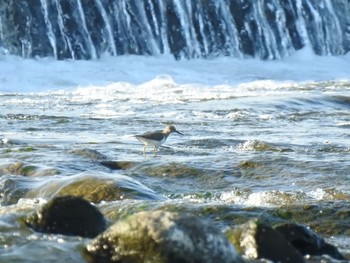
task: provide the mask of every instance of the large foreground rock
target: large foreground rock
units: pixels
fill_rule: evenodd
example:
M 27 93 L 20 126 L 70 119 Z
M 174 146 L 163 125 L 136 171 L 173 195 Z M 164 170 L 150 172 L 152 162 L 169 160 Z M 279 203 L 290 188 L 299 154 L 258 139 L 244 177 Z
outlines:
M 64 196 L 60 197 L 56 197 L 43 206 L 43 208 L 37 213 L 28 217 L 26 220 L 27 225 L 37 231 L 47 233 L 79 236 L 92 238 L 103 232 L 106 228 L 106 222 L 104 217 L 99 210 L 87 201 L 82 198 L 70 196 Z
M 161 211 L 155 211 L 153 212 L 141 212 L 133 215 L 113 225 L 89 244 L 86 248 L 85 253 L 87 260 L 94 263 L 100 262 L 137 263 L 188 263 L 207 262 L 234 263 L 243 262 L 240 256 L 226 237 L 208 221 L 204 221 L 199 218 L 185 214 L 174 213 Z

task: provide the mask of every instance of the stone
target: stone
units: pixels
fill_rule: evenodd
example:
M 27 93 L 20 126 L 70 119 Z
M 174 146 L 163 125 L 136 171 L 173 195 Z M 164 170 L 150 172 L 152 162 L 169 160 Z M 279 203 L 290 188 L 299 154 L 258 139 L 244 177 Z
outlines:
M 126 161 L 101 161 L 100 164 L 112 170 L 124 170 L 131 169 L 137 166 L 137 164 L 136 162 Z
M 251 220 L 246 223 L 226 231 L 226 234 L 229 239 L 235 246 L 239 252 L 251 259 L 267 259 L 274 262 L 287 263 L 304 263 L 305 261 L 303 257 L 290 243 L 286 241 L 282 235 L 272 228 L 266 225 L 261 223 L 257 220 Z
M 297 224 L 289 223 L 285 223 L 287 224 L 283 224 L 273 227 L 277 231 L 294 247 L 303 255 L 309 255 L 313 256 L 328 255 L 333 258 L 340 260 L 344 260 L 345 258 L 338 250 L 334 245 L 328 244 L 325 240 L 310 229 L 304 226 Z
M 5 175 L 12 175 L 33 176 L 50 176 L 60 174 L 58 170 L 51 168 L 44 167 L 40 167 L 35 165 L 26 164 L 22 162 L 16 162 L 7 164 L 0 166 L 0 176 Z
M 112 201 L 128 199 L 143 200 L 166 200 L 166 197 L 161 194 L 157 193 L 137 180 L 131 177 L 118 174 L 112 174 L 95 171 L 90 171 L 68 176 L 53 176 L 47 180 L 38 182 L 29 177 L 19 176 L 0 176 L 0 204 L 3 205 L 9 205 L 17 203 L 20 198 L 40 198 L 49 199 L 53 197 L 68 195 L 82 197 L 92 203 L 100 203 L 104 201 Z
M 239 263 L 244 262 L 233 246 L 229 241 L 219 230 L 214 227 L 212 222 L 207 221 L 191 215 L 164 211 L 154 211 L 152 212 L 140 212 L 124 219 L 116 223 L 88 244 L 85 250 L 85 255 L 88 262 L 103 262 L 107 263 L 111 262 L 126 263 L 176 263 L 180 262 L 185 263 L 208 262 L 233 263 Z
M 85 149 L 78 149 L 70 150 L 69 153 L 79 156 L 87 158 L 93 160 L 98 160 L 96 161 L 102 160 L 106 160 L 107 158 L 107 156 L 95 150 L 89 149 L 83 148 Z
M 54 198 L 43 206 L 42 210 L 30 216 L 26 220 L 26 224 L 31 228 L 39 232 L 83 237 L 92 238 L 103 232 L 106 228 L 106 220 L 100 211 L 94 206 L 83 198 L 70 196 L 62 196 Z

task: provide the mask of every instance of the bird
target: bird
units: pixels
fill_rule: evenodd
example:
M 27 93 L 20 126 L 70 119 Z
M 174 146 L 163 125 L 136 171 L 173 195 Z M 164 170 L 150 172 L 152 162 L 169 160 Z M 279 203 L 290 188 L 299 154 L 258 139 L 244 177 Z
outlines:
M 175 127 L 171 125 L 165 127 L 164 130 L 160 130 L 151 132 L 147 132 L 141 135 L 135 135 L 136 139 L 144 143 L 143 154 L 144 155 L 146 155 L 146 149 L 148 145 L 149 145 L 153 146 L 154 156 L 156 156 L 156 153 L 157 147 L 162 145 L 166 140 L 171 133 L 175 132 L 181 135 L 183 135 L 181 132 L 177 131 Z

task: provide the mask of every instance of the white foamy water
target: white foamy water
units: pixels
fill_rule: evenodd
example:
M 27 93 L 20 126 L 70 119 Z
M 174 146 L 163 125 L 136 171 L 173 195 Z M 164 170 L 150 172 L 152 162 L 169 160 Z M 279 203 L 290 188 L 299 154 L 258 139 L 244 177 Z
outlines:
M 212 89 L 209 95 L 204 88 L 208 86 L 214 87 L 221 92 L 230 91 L 229 87 L 234 86 L 236 93 L 240 91 L 244 93 L 252 89 L 264 91 L 291 87 L 297 82 L 304 82 L 338 80 L 350 80 L 350 54 L 336 57 L 322 57 L 314 55 L 310 50 L 304 49 L 288 58 L 276 61 L 263 61 L 255 59 L 239 59 L 227 57 L 223 57 L 212 59 L 205 59 L 176 61 L 170 56 L 151 57 L 141 56 L 123 56 L 117 57 L 105 56 L 98 60 L 82 61 L 67 60 L 59 61 L 49 58 L 25 59 L 9 55 L 0 55 L 0 92 L 39 92 L 55 90 L 67 90 L 87 88 L 85 95 L 101 92 L 100 88 L 107 90 L 111 89 L 124 92 L 129 96 L 128 92 L 133 91 L 139 94 L 141 98 L 157 95 L 166 87 L 182 85 L 184 96 L 215 96 Z M 161 100 L 168 100 L 164 96 Z

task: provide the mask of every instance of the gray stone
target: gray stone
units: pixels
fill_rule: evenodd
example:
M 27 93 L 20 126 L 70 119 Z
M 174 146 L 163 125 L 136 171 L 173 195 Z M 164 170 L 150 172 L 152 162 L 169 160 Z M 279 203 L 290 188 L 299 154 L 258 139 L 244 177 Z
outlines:
M 161 211 L 155 211 L 153 212 L 141 212 L 133 215 L 113 225 L 88 245 L 85 252 L 88 262 L 112 262 L 127 263 L 131 262 L 136 263 L 193 263 L 204 262 L 237 263 L 243 262 L 241 257 L 233 246 L 225 236 L 209 222 L 191 215 Z

